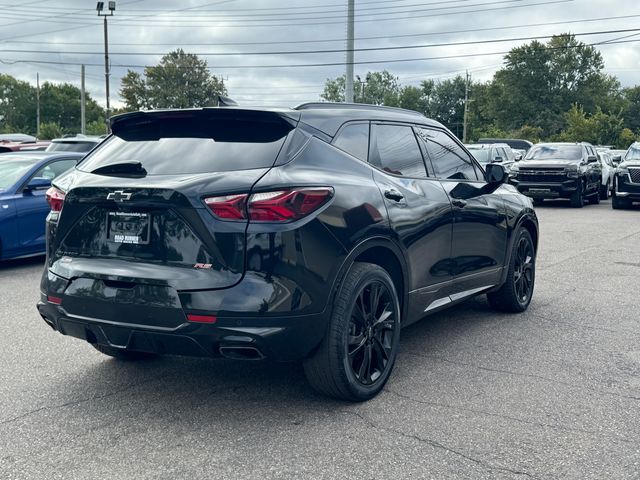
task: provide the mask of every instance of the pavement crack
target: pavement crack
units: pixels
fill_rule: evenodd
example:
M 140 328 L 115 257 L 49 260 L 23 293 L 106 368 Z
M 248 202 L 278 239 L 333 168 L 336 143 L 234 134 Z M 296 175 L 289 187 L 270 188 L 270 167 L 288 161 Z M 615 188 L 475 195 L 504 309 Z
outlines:
M 47 405 L 26 412 L 11 418 L 0 421 L 0 425 L 4 425 L 12 423 L 38 413 L 43 411 L 56 409 L 76 406 L 88 402 L 96 400 L 100 400 L 121 394 L 122 393 L 137 387 L 165 378 L 168 375 L 163 375 L 149 380 L 128 385 L 119 389 L 101 395 L 97 395 L 56 405 Z
M 489 463 L 481 459 L 477 458 L 432 439 L 422 437 L 416 434 L 412 434 L 378 424 L 369 418 L 357 412 L 351 411 L 344 411 L 345 414 L 352 415 L 360 419 L 371 428 L 375 430 L 382 430 L 389 433 L 393 433 L 402 437 L 420 442 L 431 446 L 434 448 L 442 450 L 457 456 L 467 461 L 475 464 L 491 472 L 497 471 L 521 476 L 525 476 L 529 478 L 537 478 L 529 473 L 522 470 L 516 470 L 511 468 L 498 466 Z
M 402 352 L 403 354 L 430 359 L 438 360 L 442 362 L 459 366 L 469 367 L 488 372 L 508 375 L 525 378 L 530 378 L 568 387 L 582 390 L 602 396 L 611 396 L 636 401 L 640 401 L 640 397 L 613 392 L 608 392 L 582 385 L 579 385 L 534 374 L 494 368 L 478 365 L 455 361 L 442 357 L 434 355 L 423 354 L 412 352 Z

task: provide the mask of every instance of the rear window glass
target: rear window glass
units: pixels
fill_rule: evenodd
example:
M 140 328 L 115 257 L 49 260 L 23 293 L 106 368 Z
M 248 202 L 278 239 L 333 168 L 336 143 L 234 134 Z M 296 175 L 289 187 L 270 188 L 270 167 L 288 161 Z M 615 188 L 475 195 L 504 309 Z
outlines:
M 243 121 L 224 121 L 212 119 L 200 119 L 193 121 L 178 119 L 139 123 L 129 128 L 120 128 L 117 133 L 111 136 L 79 164 L 78 168 L 83 171 L 90 172 L 106 166 L 124 163 L 139 162 L 148 175 L 192 174 L 250 169 L 271 167 L 276 159 L 289 131 L 294 128 L 281 122 Z
M 60 152 L 64 151 L 75 152 L 87 152 L 93 148 L 96 144 L 96 142 L 52 142 L 46 149 L 46 151 L 56 151 Z

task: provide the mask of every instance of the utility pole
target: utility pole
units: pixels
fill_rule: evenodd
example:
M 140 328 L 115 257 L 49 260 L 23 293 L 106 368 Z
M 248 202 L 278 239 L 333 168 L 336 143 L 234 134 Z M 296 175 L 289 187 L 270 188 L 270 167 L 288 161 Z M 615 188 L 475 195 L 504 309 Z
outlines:
M 107 134 L 109 131 L 110 103 L 109 80 L 110 73 L 108 49 L 108 28 L 107 17 L 113 16 L 116 8 L 116 1 L 108 1 L 108 13 L 104 12 L 104 2 L 98 0 L 96 8 L 98 16 L 102 16 L 104 21 L 104 42 L 105 56 L 104 54 L 105 62 L 105 81 L 106 103 L 106 126 Z
M 85 92 L 85 67 L 84 63 L 81 67 L 81 134 L 85 135 L 86 131 L 86 127 Z
M 36 92 L 37 98 L 37 110 L 36 115 L 37 119 L 36 138 L 40 139 L 39 138 L 40 134 L 40 92 L 39 75 L 39 71 L 37 74 L 37 88 Z
M 355 0 L 348 0 L 347 25 L 347 41 L 346 64 L 345 98 L 346 103 L 354 103 L 354 23 L 354 18 Z
M 469 88 L 470 76 L 467 70 L 465 80 L 465 93 L 464 106 L 463 129 L 463 143 L 467 143 L 467 132 L 468 114 L 469 92 Z

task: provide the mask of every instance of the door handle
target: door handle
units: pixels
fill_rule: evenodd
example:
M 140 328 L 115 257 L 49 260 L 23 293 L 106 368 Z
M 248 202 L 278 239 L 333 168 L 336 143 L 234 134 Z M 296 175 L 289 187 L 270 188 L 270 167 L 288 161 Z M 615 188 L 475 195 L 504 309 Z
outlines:
M 399 192 L 394 189 L 389 189 L 391 190 L 387 190 L 384 192 L 384 196 L 388 199 L 398 202 L 399 202 L 404 199 L 404 196 Z
M 464 208 L 467 204 L 468 203 L 464 200 L 460 199 L 452 199 L 451 203 L 452 205 L 460 208 Z

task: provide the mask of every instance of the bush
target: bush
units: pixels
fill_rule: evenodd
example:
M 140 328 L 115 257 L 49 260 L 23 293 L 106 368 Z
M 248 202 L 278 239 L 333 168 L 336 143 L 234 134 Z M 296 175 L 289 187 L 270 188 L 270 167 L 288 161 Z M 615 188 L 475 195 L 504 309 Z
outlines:
M 50 140 L 56 138 L 62 137 L 65 133 L 63 129 L 58 122 L 49 122 L 47 123 L 40 123 L 40 132 L 39 139 L 46 140 Z
M 86 124 L 85 131 L 87 135 L 102 135 L 107 133 L 106 124 L 102 121 L 93 121 Z

